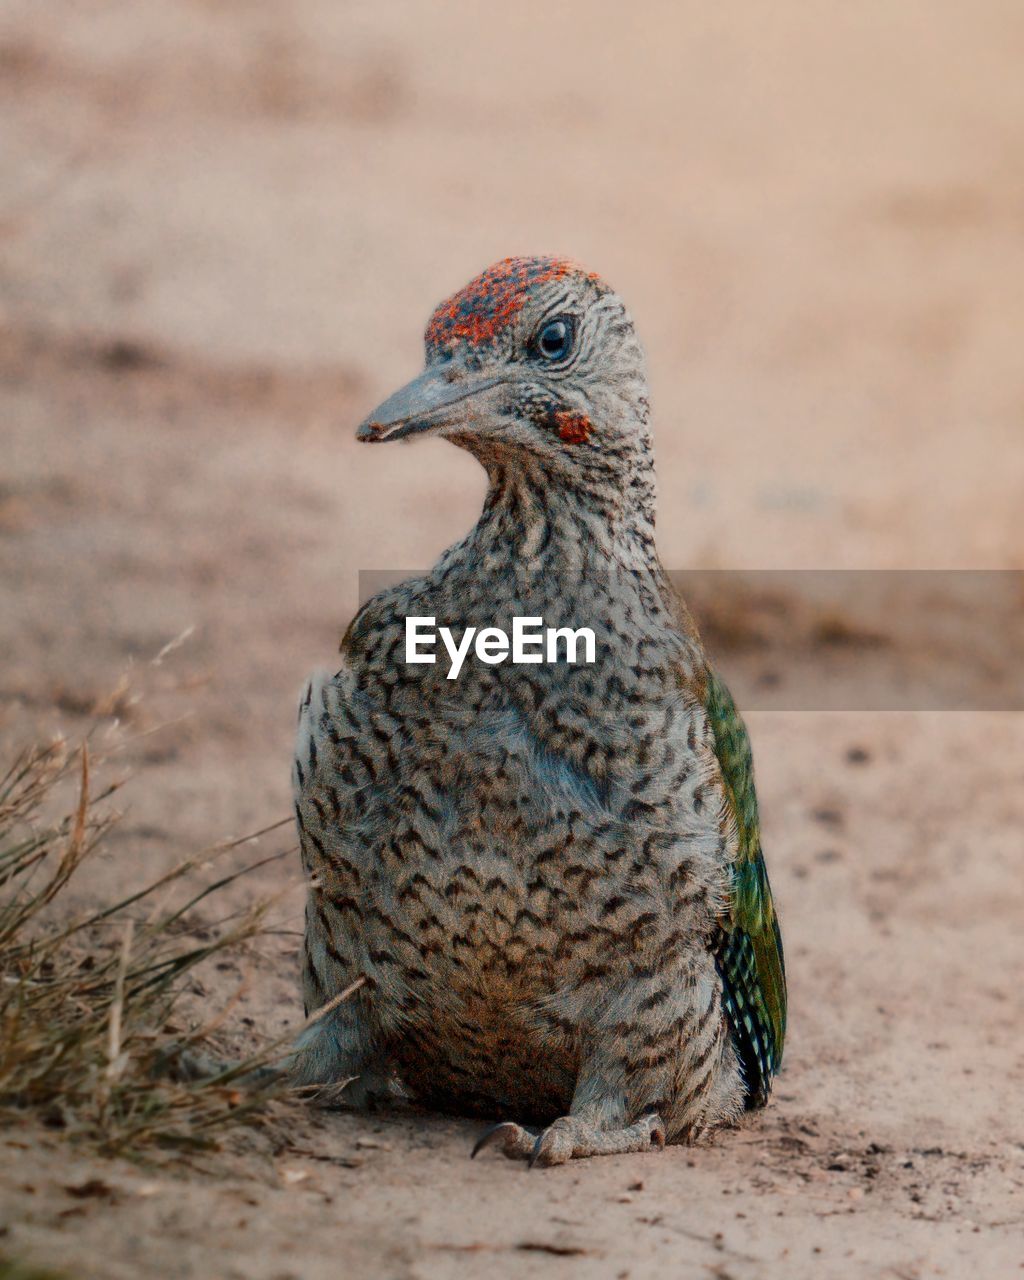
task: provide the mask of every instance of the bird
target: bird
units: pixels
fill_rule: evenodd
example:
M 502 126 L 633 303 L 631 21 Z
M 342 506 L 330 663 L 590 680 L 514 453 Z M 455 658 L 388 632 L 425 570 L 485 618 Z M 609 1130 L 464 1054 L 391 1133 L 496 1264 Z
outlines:
M 782 939 L 762 850 L 749 735 L 729 691 L 704 653 L 697 627 L 659 561 L 655 539 L 655 478 L 645 357 L 629 311 L 605 281 L 568 258 L 535 256 L 497 261 L 435 309 L 425 333 L 426 368 L 364 419 L 356 438 L 375 445 L 420 435 L 441 436 L 482 463 L 489 484 L 478 523 L 427 572 L 386 588 L 362 605 L 342 638 L 340 670 L 314 674 L 301 696 L 294 773 L 296 823 L 308 887 L 301 980 L 309 1022 L 294 1048 L 293 1077 L 305 1085 L 349 1081 L 345 1100 L 359 1108 L 410 1098 L 420 1107 L 490 1120 L 472 1154 L 489 1147 L 536 1165 L 699 1142 L 767 1102 L 783 1054 L 787 1001 Z M 467 660 L 453 681 L 442 663 L 405 661 L 407 618 L 430 618 L 439 626 L 509 629 L 516 617 L 594 631 L 595 661 Z

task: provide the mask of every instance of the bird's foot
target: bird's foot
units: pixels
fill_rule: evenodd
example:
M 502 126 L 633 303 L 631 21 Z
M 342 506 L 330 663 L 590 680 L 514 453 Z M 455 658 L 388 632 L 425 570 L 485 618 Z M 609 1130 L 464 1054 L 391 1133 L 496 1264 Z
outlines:
M 663 1149 L 666 1142 L 666 1130 L 658 1114 L 650 1113 L 630 1126 L 609 1130 L 603 1130 L 577 1117 L 567 1116 L 555 1121 L 538 1135 L 512 1122 L 501 1123 L 487 1130 L 476 1143 L 471 1154 L 473 1158 L 487 1147 L 498 1146 L 509 1159 L 527 1159 L 530 1166 L 550 1166 L 564 1163 L 571 1159 L 597 1155 L 625 1154 L 645 1151 L 654 1146 Z

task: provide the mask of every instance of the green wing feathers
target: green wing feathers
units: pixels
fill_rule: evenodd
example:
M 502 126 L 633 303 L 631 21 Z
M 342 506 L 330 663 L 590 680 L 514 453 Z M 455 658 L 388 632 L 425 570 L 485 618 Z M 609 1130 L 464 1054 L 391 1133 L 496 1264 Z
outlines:
M 735 817 L 738 834 L 738 850 L 732 869 L 731 902 L 719 921 L 714 949 L 724 984 L 724 1000 L 747 1085 L 747 1107 L 763 1106 L 769 1097 L 772 1079 L 781 1064 L 786 1026 L 787 996 L 783 947 L 761 846 L 751 747 L 748 734 L 727 687 L 713 670 L 708 671 L 706 707 L 714 732 L 716 752 L 721 768 L 728 802 Z

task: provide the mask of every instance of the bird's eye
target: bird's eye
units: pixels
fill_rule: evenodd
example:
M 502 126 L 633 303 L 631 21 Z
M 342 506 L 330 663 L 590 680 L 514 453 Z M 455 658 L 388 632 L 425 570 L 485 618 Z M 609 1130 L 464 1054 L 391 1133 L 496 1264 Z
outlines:
M 539 354 L 546 360 L 555 361 L 562 359 L 568 354 L 572 347 L 574 332 L 572 320 L 568 318 L 557 318 L 544 325 L 537 335 L 536 343 Z

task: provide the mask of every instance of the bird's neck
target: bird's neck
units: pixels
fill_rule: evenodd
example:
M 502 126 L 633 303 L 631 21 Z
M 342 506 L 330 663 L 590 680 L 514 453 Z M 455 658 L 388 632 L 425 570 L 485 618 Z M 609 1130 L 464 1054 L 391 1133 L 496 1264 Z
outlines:
M 535 569 L 565 567 L 583 569 L 613 562 L 648 569 L 657 565 L 654 530 L 655 494 L 653 471 L 649 465 L 617 476 L 596 471 L 566 476 L 544 460 L 518 458 L 512 461 L 490 460 L 485 464 L 490 484 L 480 519 L 470 537 L 476 553 Z

